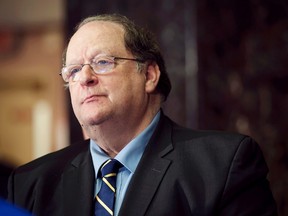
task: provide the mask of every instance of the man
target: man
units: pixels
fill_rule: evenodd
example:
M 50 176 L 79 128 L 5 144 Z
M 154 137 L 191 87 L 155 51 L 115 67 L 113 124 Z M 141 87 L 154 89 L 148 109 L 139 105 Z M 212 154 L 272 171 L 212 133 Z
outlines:
M 69 41 L 61 74 L 64 80 L 68 84 L 74 113 L 90 139 L 45 156 L 19 168 L 11 175 L 9 186 L 9 200 L 14 203 L 31 211 L 36 215 L 82 215 L 106 215 L 135 216 L 147 215 L 151 216 L 176 215 L 214 216 L 249 215 L 277 215 L 276 208 L 266 177 L 268 171 L 260 149 L 252 139 L 246 136 L 219 132 L 202 132 L 190 130 L 177 125 L 164 115 L 160 107 L 169 94 L 171 87 L 166 71 L 164 62 L 154 37 L 147 31 L 135 25 L 125 17 L 118 15 L 101 15 L 85 19 L 78 27 L 75 33 Z M 111 159 L 118 166 L 110 174 L 103 174 Z M 102 198 L 103 194 L 108 196 L 112 192 L 117 198 Z M 109 177 L 114 177 L 114 182 L 110 182 Z

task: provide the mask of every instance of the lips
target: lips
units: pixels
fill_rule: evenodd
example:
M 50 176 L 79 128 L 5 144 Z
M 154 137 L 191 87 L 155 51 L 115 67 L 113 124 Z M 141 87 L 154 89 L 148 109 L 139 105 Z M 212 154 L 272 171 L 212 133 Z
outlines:
M 91 102 L 97 100 L 104 95 L 91 95 L 89 96 L 88 96 L 85 98 L 84 99 L 82 102 L 82 104 Z

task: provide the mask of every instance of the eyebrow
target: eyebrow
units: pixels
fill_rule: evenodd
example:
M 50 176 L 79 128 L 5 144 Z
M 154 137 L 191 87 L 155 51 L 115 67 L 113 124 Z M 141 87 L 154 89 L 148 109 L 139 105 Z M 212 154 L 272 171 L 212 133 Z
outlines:
M 103 56 L 101 55 L 106 56 L 114 56 L 114 55 L 110 53 L 112 52 L 103 52 L 102 50 L 96 49 L 94 50 L 93 50 L 87 54 L 85 55 L 89 58 L 86 58 L 90 61 L 99 56 L 99 55 Z M 83 62 L 83 60 L 82 55 L 80 58 L 72 59 L 71 63 L 72 61 L 73 63 L 71 64 L 82 64 Z

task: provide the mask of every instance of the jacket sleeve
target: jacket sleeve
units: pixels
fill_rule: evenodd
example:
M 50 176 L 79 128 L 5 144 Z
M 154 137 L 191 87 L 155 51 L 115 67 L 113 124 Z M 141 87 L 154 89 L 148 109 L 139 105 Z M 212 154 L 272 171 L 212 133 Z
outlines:
M 14 203 L 14 185 L 13 187 L 14 183 L 13 181 L 14 177 L 14 171 L 13 171 L 10 176 L 8 182 L 8 195 L 7 199 L 9 202 Z
M 222 198 L 220 202 L 219 215 L 224 216 L 238 215 L 253 216 L 257 215 L 266 216 L 273 216 L 277 215 L 277 208 L 267 179 L 268 169 L 261 151 L 257 143 L 252 139 L 246 136 L 241 142 L 232 160 L 226 182 Z

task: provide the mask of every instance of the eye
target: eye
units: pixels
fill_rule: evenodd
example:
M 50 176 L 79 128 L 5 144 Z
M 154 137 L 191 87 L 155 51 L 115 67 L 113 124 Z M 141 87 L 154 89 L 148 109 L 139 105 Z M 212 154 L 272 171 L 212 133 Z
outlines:
M 76 73 L 79 73 L 77 72 L 81 71 L 82 67 L 81 65 L 72 65 L 67 68 L 68 74 L 67 73 L 68 79 L 69 79 L 74 77 Z
M 80 71 L 82 68 L 80 65 L 73 65 L 75 66 L 71 66 L 68 71 L 69 71 L 70 75 L 72 75 Z
M 101 56 L 101 57 L 96 58 L 92 61 L 91 65 L 95 73 L 101 74 L 109 72 L 113 67 L 114 65 L 114 60 L 112 58 L 106 57 Z
M 101 58 L 97 59 L 94 59 L 96 60 L 92 62 L 98 66 L 102 67 L 102 66 L 106 67 L 105 66 L 113 64 L 115 62 L 111 59 L 105 58 Z

